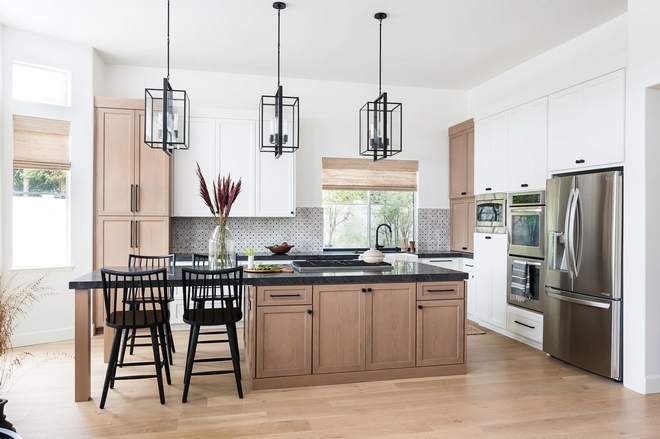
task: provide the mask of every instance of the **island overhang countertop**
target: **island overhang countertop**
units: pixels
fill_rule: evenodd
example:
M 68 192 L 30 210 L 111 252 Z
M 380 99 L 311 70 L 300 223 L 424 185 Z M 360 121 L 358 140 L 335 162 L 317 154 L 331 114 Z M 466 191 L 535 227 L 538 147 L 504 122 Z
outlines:
M 322 284 L 378 283 L 459 281 L 469 278 L 467 273 L 415 262 L 395 263 L 391 271 L 340 271 L 301 272 L 286 273 L 282 272 L 276 273 L 244 273 L 244 283 L 247 285 L 262 286 L 266 285 L 273 286 L 287 285 Z M 102 288 L 100 270 L 96 270 L 69 282 L 69 289 L 97 289 Z M 175 267 L 168 271 L 168 284 L 175 287 L 182 286 L 181 273 L 181 267 Z M 116 270 L 141 270 L 125 267 L 107 267 Z

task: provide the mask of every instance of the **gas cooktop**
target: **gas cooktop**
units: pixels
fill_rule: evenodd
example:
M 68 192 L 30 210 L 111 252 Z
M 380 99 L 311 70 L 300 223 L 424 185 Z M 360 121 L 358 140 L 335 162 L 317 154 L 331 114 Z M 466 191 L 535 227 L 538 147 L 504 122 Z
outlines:
M 342 271 L 388 271 L 393 269 L 392 265 L 386 262 L 374 263 L 368 263 L 362 260 L 317 260 L 293 261 L 292 266 L 293 269 L 300 272 Z

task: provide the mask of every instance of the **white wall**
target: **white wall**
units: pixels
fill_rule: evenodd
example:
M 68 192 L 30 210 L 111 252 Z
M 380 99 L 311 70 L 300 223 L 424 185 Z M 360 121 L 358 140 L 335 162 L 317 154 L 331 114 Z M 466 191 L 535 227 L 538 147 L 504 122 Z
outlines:
M 47 273 L 47 283 L 56 293 L 45 298 L 31 309 L 27 318 L 16 330 L 13 341 L 16 346 L 21 345 L 73 338 L 74 314 L 74 294 L 68 288 L 68 281 L 92 270 L 93 166 L 93 86 L 92 82 L 93 50 L 89 47 L 73 44 L 10 28 L 4 27 L 2 62 L 4 69 L 2 111 L 2 240 L 3 274 L 11 275 L 12 233 L 12 115 L 17 114 L 71 121 L 71 163 L 69 196 L 70 200 L 71 256 L 71 267 L 67 268 L 20 270 L 21 279 L 29 280 Z M 27 62 L 71 70 L 72 107 L 64 107 L 16 101 L 11 99 L 12 63 L 14 59 Z M 48 221 L 48 212 L 43 212 L 43 221 Z
M 300 148 L 297 152 L 297 206 L 302 207 L 321 207 L 321 157 L 358 157 L 359 111 L 366 101 L 376 99 L 378 90 L 376 85 L 282 78 L 284 95 L 300 97 L 301 136 Z M 449 208 L 447 127 L 467 119 L 467 92 L 462 91 L 384 86 L 390 100 L 403 103 L 403 152 L 394 159 L 414 159 L 420 161 L 419 182 L 419 206 L 423 208 Z M 266 77 L 195 71 L 171 70 L 170 81 L 175 89 L 185 89 L 191 98 L 191 106 L 257 111 L 261 94 L 275 94 L 277 82 L 275 77 Z M 158 87 L 166 70 L 131 66 L 107 65 L 105 69 L 105 92 L 107 96 L 144 98 L 144 89 Z
M 4 26 L 0 23 L 0 163 L 5 163 L 9 158 L 4 153 L 2 146 L 4 137 L 3 132 L 4 132 L 3 127 L 4 93 L 4 73 L 4 64 L 3 60 L 4 48 Z M 0 200 L 0 249 L 5 247 L 4 246 L 2 234 L 3 224 L 3 204 Z M 3 182 L 3 166 L 0 166 L 0 194 L 2 194 Z M 3 264 L 4 260 L 2 251 L 0 251 L 0 272 L 1 274 L 4 270 Z
M 629 366 L 627 374 L 634 385 L 633 389 L 645 393 L 660 392 L 660 294 L 660 246 L 658 193 L 660 156 L 660 135 L 657 128 L 660 115 L 660 98 L 657 91 L 647 89 L 660 84 L 660 30 L 657 24 L 660 20 L 660 3 L 656 0 L 628 0 L 629 28 L 629 65 L 627 74 L 626 175 L 626 205 L 631 206 L 624 219 L 625 223 L 626 249 L 624 256 L 625 292 L 634 299 L 626 301 L 624 326 L 627 331 L 624 341 L 628 346 L 625 359 Z
M 628 18 L 626 13 L 612 20 L 516 67 L 476 87 L 469 91 L 469 115 L 478 120 L 536 99 L 615 70 L 626 67 L 627 63 Z

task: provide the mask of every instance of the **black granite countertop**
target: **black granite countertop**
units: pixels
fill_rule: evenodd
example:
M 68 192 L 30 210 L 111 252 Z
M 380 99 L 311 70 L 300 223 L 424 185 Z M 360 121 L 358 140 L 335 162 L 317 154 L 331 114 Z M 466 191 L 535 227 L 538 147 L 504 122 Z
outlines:
M 292 252 L 282 255 L 270 253 L 261 253 L 255 254 L 255 260 L 262 261 L 272 261 L 311 260 L 317 260 L 321 259 L 332 260 L 344 260 L 357 259 L 362 252 L 347 251 L 327 252 Z M 415 253 L 420 258 L 452 258 L 463 257 L 473 259 L 473 254 L 469 253 L 453 252 L 447 251 L 443 252 Z M 183 262 L 190 261 L 192 257 L 191 254 L 176 254 L 176 260 Z M 236 257 L 241 261 L 247 260 L 247 255 L 240 254 Z
M 244 283 L 248 285 L 290 285 L 313 284 L 377 283 L 416 282 L 443 281 L 460 281 L 468 278 L 468 273 L 412 262 L 405 263 L 394 263 L 392 271 L 331 271 L 298 273 L 244 273 Z M 102 288 L 100 270 L 96 270 L 69 282 L 69 289 L 93 289 Z M 168 273 L 168 285 L 177 287 L 182 285 L 180 267 L 176 267 Z M 114 267 L 118 270 L 126 270 L 126 267 Z

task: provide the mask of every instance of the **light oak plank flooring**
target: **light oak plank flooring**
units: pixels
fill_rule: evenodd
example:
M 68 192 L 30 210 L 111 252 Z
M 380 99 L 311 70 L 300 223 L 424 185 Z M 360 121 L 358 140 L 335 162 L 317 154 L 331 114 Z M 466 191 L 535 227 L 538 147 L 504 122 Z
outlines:
M 105 410 L 98 408 L 105 368 L 102 358 L 102 337 L 93 337 L 92 402 L 73 403 L 73 342 L 61 342 L 23 348 L 33 354 L 15 374 L 6 393 L 9 402 L 4 412 L 24 438 L 107 438 L 140 439 L 237 438 L 338 439 L 401 438 L 660 438 L 660 395 L 640 395 L 615 382 L 586 372 L 549 357 L 542 352 L 492 332 L 468 337 L 468 375 L 458 376 L 400 380 L 278 390 L 250 391 L 248 380 L 244 382 L 245 399 L 237 397 L 233 374 L 193 378 L 187 404 L 181 403 L 183 369 L 188 332 L 177 331 L 175 335 L 177 351 L 172 369 L 172 386 L 166 386 L 166 405 L 159 404 L 155 380 L 121 381 L 109 393 Z M 199 345 L 199 357 L 212 355 L 215 348 L 228 352 L 227 345 Z M 149 358 L 150 348 L 138 348 L 136 357 Z

